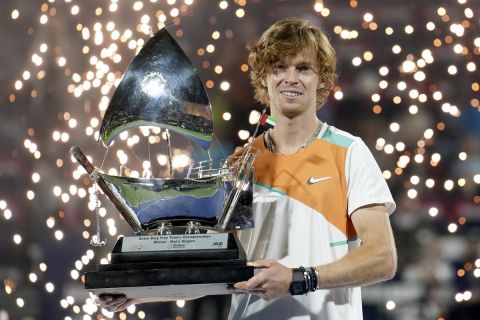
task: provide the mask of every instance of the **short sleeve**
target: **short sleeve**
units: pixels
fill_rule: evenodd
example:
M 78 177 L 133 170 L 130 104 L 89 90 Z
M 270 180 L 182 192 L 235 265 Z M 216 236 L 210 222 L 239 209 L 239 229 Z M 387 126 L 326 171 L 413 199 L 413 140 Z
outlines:
M 358 137 L 349 147 L 347 152 L 346 167 L 345 166 L 347 183 L 348 213 L 350 215 L 356 210 L 361 207 L 372 204 L 385 204 L 388 214 L 390 214 L 395 210 L 396 206 L 388 186 L 378 165 L 372 154 L 364 142 Z

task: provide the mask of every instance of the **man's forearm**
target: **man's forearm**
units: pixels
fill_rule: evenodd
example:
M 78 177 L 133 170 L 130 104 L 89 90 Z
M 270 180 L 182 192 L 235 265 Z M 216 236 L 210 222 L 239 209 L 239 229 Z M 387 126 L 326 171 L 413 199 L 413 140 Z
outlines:
M 395 247 L 384 245 L 370 244 L 364 244 L 359 247 L 338 261 L 328 264 L 316 266 L 318 274 L 320 288 L 349 287 L 361 286 L 392 279 L 396 271 L 397 260 Z

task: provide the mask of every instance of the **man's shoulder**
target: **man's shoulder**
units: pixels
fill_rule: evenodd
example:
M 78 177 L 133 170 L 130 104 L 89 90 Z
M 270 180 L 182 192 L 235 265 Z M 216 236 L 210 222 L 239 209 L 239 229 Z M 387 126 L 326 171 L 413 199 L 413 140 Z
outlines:
M 341 147 L 348 148 L 354 143 L 358 141 L 363 141 L 360 137 L 354 135 L 348 132 L 335 127 L 336 126 L 329 125 L 325 123 L 325 129 L 320 132 L 318 139 L 320 139 L 336 145 Z

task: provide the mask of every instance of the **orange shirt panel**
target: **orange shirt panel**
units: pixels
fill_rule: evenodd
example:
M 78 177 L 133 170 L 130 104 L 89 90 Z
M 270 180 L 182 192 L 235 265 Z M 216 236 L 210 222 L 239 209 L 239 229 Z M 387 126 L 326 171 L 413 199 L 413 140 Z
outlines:
M 345 164 L 347 148 L 333 144 L 324 140 L 318 139 L 305 149 L 292 155 L 274 155 L 266 149 L 263 142 L 263 134 L 254 141 L 254 147 L 261 151 L 254 164 L 255 182 L 268 188 L 275 189 L 315 210 L 324 216 L 329 222 L 346 235 L 348 239 L 356 236 L 356 232 L 348 215 L 347 188 L 345 173 Z

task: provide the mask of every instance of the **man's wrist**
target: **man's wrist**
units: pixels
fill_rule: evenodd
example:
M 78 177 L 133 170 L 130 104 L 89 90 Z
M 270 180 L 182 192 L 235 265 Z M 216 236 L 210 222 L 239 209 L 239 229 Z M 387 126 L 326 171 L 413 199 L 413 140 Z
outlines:
M 301 266 L 298 268 L 292 268 L 292 281 L 289 290 L 291 295 L 301 295 L 306 294 L 309 292 L 313 292 L 317 290 L 319 286 L 319 280 L 318 273 L 315 268 L 311 267 L 307 268 Z

